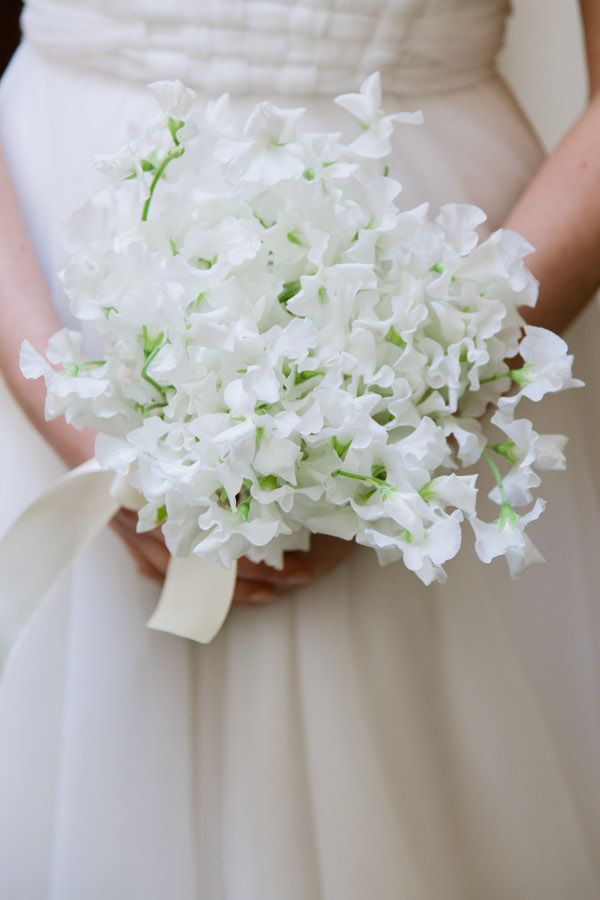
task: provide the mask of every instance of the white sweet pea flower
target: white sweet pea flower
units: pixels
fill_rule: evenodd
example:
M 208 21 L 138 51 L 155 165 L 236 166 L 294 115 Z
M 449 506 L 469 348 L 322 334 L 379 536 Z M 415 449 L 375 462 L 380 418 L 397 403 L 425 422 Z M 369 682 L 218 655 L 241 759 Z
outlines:
M 518 577 L 528 566 L 545 561 L 542 556 L 526 534 L 524 530 L 529 523 L 539 518 L 546 505 L 544 500 L 538 499 L 530 512 L 523 516 L 519 516 L 506 503 L 502 508 L 498 519 L 491 523 L 484 523 L 475 516 L 469 518 L 476 537 L 475 550 L 482 562 L 489 563 L 495 558 L 502 555 L 506 556 L 511 576 Z
M 458 458 L 464 466 L 469 466 L 474 464 L 479 460 L 486 445 L 486 439 L 482 431 L 482 426 L 478 420 L 449 416 L 443 420 L 442 427 L 445 435 L 452 438 L 456 441 Z
M 462 256 L 472 252 L 478 244 L 479 237 L 476 229 L 488 219 L 485 212 L 477 207 L 467 204 L 444 204 L 435 220 L 444 230 L 449 247 Z
M 461 542 L 461 531 L 460 527 L 463 517 L 461 512 L 457 510 L 447 517 L 439 517 L 425 532 L 421 541 L 410 538 L 407 542 L 407 546 L 403 547 L 403 557 L 405 565 L 419 577 L 426 585 L 434 581 L 446 582 L 447 576 L 441 565 L 457 555 Z
M 164 80 L 154 82 L 149 85 L 149 89 L 155 98 L 162 112 L 169 116 L 178 117 L 185 116 L 189 111 L 196 95 L 194 91 L 178 80 L 170 81 Z
M 406 124 L 422 124 L 424 115 L 420 112 L 386 115 L 381 111 L 382 96 L 380 75 L 377 71 L 367 78 L 361 85 L 358 93 L 352 93 L 341 95 L 335 98 L 335 102 L 357 119 L 365 133 L 350 144 L 350 150 L 359 156 L 376 159 L 382 159 L 391 153 L 391 139 L 394 121 Z
M 394 453 L 390 457 L 390 474 L 394 477 L 397 468 L 401 468 L 406 472 L 431 471 L 446 463 L 450 455 L 448 446 L 442 429 L 429 417 L 424 417 L 417 428 L 409 435 L 403 438 L 393 445 Z
M 546 329 L 535 326 L 525 325 L 525 338 L 521 342 L 519 351 L 524 363 L 523 367 L 512 372 L 511 376 L 522 389 L 515 397 L 505 398 L 504 405 L 514 405 L 522 397 L 526 397 L 536 402 L 542 399 L 545 394 L 559 391 L 569 388 L 582 387 L 585 383 L 572 377 L 573 356 L 569 354 L 567 344 L 561 337 Z
M 232 113 L 231 102 L 231 97 L 229 92 L 225 92 L 220 97 L 215 100 L 210 100 L 207 104 L 203 117 L 205 123 L 209 130 L 211 137 L 224 136 L 233 136 L 235 133 L 235 124 Z
M 538 473 L 534 471 L 532 467 L 527 465 L 520 465 L 513 468 L 503 478 L 503 492 L 497 487 L 487 495 L 495 502 L 501 504 L 505 498 L 512 507 L 522 507 L 530 504 L 533 500 L 532 490 L 540 486 L 541 478 Z
M 30 342 L 26 340 L 22 344 L 20 354 L 20 367 L 24 376 L 29 379 L 44 378 L 47 390 L 45 409 L 46 418 L 51 419 L 63 414 L 68 422 L 78 428 L 83 428 L 88 404 L 110 391 L 110 381 L 99 374 L 104 372 L 105 365 L 103 360 L 88 363 L 83 360 L 81 354 L 82 337 L 78 333 L 64 329 L 51 338 L 48 348 L 48 361 L 34 349 Z M 57 370 L 50 363 L 62 367 Z
M 198 525 L 204 535 L 193 548 L 193 553 L 202 557 L 219 560 L 228 569 L 236 559 L 243 555 L 247 555 L 252 548 L 263 548 L 274 540 L 281 531 L 286 531 L 281 519 L 264 515 L 260 518 L 246 519 L 246 513 L 241 509 L 232 510 L 223 508 L 213 503 L 207 511 L 199 516 Z M 257 554 L 254 561 L 259 561 L 261 554 Z M 262 507 L 263 514 L 266 508 Z
M 299 124 L 305 112 L 304 107 L 291 110 L 281 108 L 266 102 L 261 102 L 254 109 L 248 118 L 244 130 L 244 137 L 261 142 L 265 145 L 282 147 L 296 141 Z
M 130 177 L 134 174 L 141 173 L 141 168 L 137 154 L 134 148 L 129 145 L 126 145 L 121 148 L 115 154 L 109 155 L 96 154 L 93 158 L 93 162 L 99 172 L 112 178 L 123 179 Z
M 469 514 L 475 514 L 477 492 L 476 483 L 477 475 L 463 476 L 458 476 L 454 473 L 447 475 L 437 476 L 425 484 L 420 490 L 420 495 L 427 503 L 438 505 L 442 507 L 450 506 Z
M 357 520 L 351 508 L 347 507 L 332 507 L 329 511 L 325 508 L 306 516 L 306 523 L 311 530 L 317 533 L 324 534 L 344 540 L 354 540 L 357 530 Z
M 382 561 L 391 561 L 401 555 L 407 568 L 415 573 L 424 584 L 428 585 L 435 581 L 444 583 L 448 578 L 442 564 L 455 556 L 460 547 L 462 512 L 456 511 L 449 516 L 440 517 L 428 528 L 421 529 L 420 534 L 414 534 L 404 530 L 399 536 L 389 535 L 371 528 L 367 528 L 357 534 L 357 542 L 373 547 Z
M 529 291 L 531 287 L 537 288 L 537 283 L 531 274 L 523 265 L 523 258 L 533 252 L 534 248 L 520 235 L 507 229 L 502 229 L 494 232 L 483 242 L 477 246 L 466 256 L 461 261 L 455 272 L 456 276 L 483 283 L 492 284 L 496 282 L 503 283 L 519 294 L 523 294 L 519 301 L 520 305 L 528 305 Z
M 548 470 L 561 471 L 566 469 L 566 461 L 564 450 L 568 441 L 568 437 L 561 434 L 548 434 L 544 435 L 538 435 L 538 438 L 535 449 L 535 467 L 539 470 Z
M 560 435 L 540 435 L 535 432 L 530 421 L 525 419 L 513 419 L 513 407 L 502 407 L 492 417 L 491 422 L 503 431 L 508 439 L 491 445 L 491 449 L 508 461 L 513 467 L 503 479 L 503 488 L 496 486 L 489 496 L 494 502 L 501 504 L 505 498 L 513 506 L 523 506 L 532 502 L 531 489 L 541 485 L 541 479 L 536 470 L 554 469 L 558 470 L 566 468 L 564 453 L 567 437 Z
M 95 444 L 95 457 L 101 467 L 105 469 L 113 471 L 117 474 L 125 477 L 129 472 L 132 465 L 138 456 L 138 450 L 125 440 L 109 436 L 105 434 L 99 434 L 96 439 Z
M 300 177 L 305 169 L 305 164 L 300 146 L 295 142 L 295 134 L 305 109 L 285 110 L 264 101 L 256 106 L 247 121 L 241 141 L 222 140 L 217 144 L 216 153 L 218 158 L 233 167 L 242 181 L 272 185 L 286 179 Z
M 266 476 L 272 474 L 292 484 L 296 484 L 296 475 L 295 466 L 300 454 L 300 449 L 297 444 L 288 439 L 272 436 L 261 439 L 259 448 L 254 459 L 254 467 L 257 472 Z

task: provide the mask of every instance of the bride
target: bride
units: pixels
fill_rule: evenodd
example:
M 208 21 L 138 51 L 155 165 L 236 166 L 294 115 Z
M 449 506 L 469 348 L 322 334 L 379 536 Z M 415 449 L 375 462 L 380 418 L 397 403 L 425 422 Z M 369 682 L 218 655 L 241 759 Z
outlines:
M 399 565 L 380 569 L 368 551 L 317 540 L 309 554 L 290 554 L 282 573 L 248 563 L 241 567 L 234 611 L 215 643 L 205 647 L 145 629 L 169 556 L 157 535 L 137 535 L 131 516 L 123 511 L 73 568 L 34 627 L 0 688 L 0 868 L 6 900 L 537 900 L 592 900 L 600 893 L 600 717 L 598 711 L 598 586 L 600 580 L 596 402 L 600 391 L 593 338 L 600 322 L 591 303 L 568 334 L 587 390 L 553 398 L 539 414 L 540 430 L 570 434 L 569 471 L 546 482 L 550 509 L 533 538 L 549 561 L 512 583 L 501 566 L 486 569 L 466 552 L 449 567 L 448 585 L 425 588 Z M 24 40 L 0 86 L 0 118 L 4 147 L 0 162 L 0 363 L 8 389 L 0 392 L 2 527 L 63 469 L 91 455 L 94 436 L 43 420 L 43 388 L 18 374 L 18 347 L 25 335 L 40 349 L 69 313 L 55 273 L 64 265 L 60 223 L 101 183 L 90 157 L 121 145 L 127 121 L 147 115 L 147 82 L 177 76 L 208 98 L 230 89 L 241 113 L 260 98 L 307 108 L 316 127 L 338 127 L 331 96 L 357 88 L 363 77 L 379 68 L 390 108 L 423 109 L 426 125 L 396 134 L 393 173 L 406 185 L 403 203 L 473 201 L 488 211 L 490 229 L 505 224 L 520 231 L 538 248 L 528 263 L 541 282 L 540 304 L 529 318 L 559 331 L 571 323 L 600 282 L 600 92 L 600 6 L 583 0 L 592 98 L 583 116 L 553 155 L 543 162 L 539 145 L 495 70 L 509 4 L 502 0 L 326 0 L 322 3 L 250 0 L 29 0 L 23 17 Z

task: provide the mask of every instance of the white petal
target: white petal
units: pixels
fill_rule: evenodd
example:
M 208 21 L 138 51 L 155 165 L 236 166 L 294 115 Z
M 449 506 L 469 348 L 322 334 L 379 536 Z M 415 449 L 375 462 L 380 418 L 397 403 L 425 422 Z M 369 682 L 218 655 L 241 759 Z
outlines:
M 21 371 L 25 378 L 30 379 L 36 379 L 43 376 L 53 371 L 47 360 L 36 350 L 28 340 L 24 340 L 21 345 L 20 352 L 19 363 Z
M 196 93 L 184 85 L 178 80 L 170 81 L 164 80 L 154 82 L 148 86 L 155 97 L 162 111 L 174 117 L 184 115 L 189 111 Z

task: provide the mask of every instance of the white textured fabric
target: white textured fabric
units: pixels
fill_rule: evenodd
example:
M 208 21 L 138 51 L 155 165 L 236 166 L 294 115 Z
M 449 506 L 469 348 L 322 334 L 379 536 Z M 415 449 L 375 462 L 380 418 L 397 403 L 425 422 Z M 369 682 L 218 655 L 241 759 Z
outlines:
M 598 426 L 587 414 L 600 387 L 600 364 L 592 343 L 600 322 L 593 306 L 569 336 L 588 390 L 550 400 L 540 415 L 540 430 L 570 433 L 569 472 L 547 479 L 549 508 L 533 537 L 549 561 L 513 585 L 501 565 L 485 568 L 467 552 L 449 566 L 449 585 L 425 588 L 400 566 L 380 569 L 370 552 L 358 549 L 341 569 L 279 604 L 259 610 L 236 610 L 214 643 L 202 648 L 144 628 L 158 591 L 137 574 L 114 535 L 103 534 L 63 583 L 6 674 L 0 697 L 0 866 L 3 895 L 12 900 L 503 900 L 595 900 L 600 892 L 599 645 L 598 587 L 600 574 L 597 454 Z M 215 40 L 193 57 L 196 76 L 171 56 L 168 71 L 156 71 L 157 60 L 108 26 L 105 32 L 117 79 L 98 60 L 96 30 L 73 32 L 81 15 L 130 21 L 158 40 L 184 45 L 186 26 L 217 16 L 242 34 L 214 89 L 236 86 L 286 102 L 277 73 L 285 71 L 294 104 L 308 105 L 315 124 L 336 128 L 344 115 L 278 59 L 267 85 L 248 62 L 269 28 L 301 45 L 304 59 L 326 75 L 328 62 L 294 25 L 296 6 L 266 5 L 262 17 L 250 19 L 251 3 L 102 0 L 61 4 L 61 16 L 42 18 L 50 6 L 37 0 L 29 4 L 30 37 L 0 85 L 0 126 L 30 229 L 62 315 L 69 318 L 54 274 L 64 261 L 58 224 L 100 181 L 89 162 L 92 152 L 119 146 L 126 121 L 147 111 L 149 102 L 140 82 L 149 77 L 178 75 L 209 91 L 203 77 L 224 48 Z M 413 92 L 404 105 L 426 112 L 423 128 L 399 130 L 394 147 L 394 173 L 406 184 L 405 202 L 462 200 L 481 203 L 497 226 L 541 160 L 539 148 L 508 93 L 480 59 L 480 20 L 489 15 L 497 23 L 489 45 L 501 41 L 503 2 L 402 0 L 364 4 L 330 0 L 318 7 L 336 36 L 336 82 L 326 89 L 354 89 L 358 72 L 387 53 L 397 81 L 384 76 L 388 89 Z M 4 521 L 56 475 L 57 464 L 5 394 L 1 395 L 0 484 Z M 388 28 L 357 29 L 357 9 L 407 24 L 402 43 L 388 43 Z M 480 82 L 437 95 L 440 60 L 449 74 L 464 65 Z M 145 65 L 124 78 L 123 59 L 136 51 Z M 449 11 L 460 19 L 460 42 L 454 47 L 447 30 Z M 428 64 L 415 37 L 427 30 L 433 51 Z M 350 15 L 353 50 L 338 49 Z M 420 94 L 408 77 L 418 57 Z
M 495 56 L 502 42 L 508 0 L 488 0 L 466 3 L 462 0 L 341 0 L 324 3 L 319 0 L 156 0 L 107 0 L 103 3 L 86 0 L 36 0 L 26 8 L 22 25 L 29 40 L 53 57 L 79 62 L 109 74 L 144 82 L 175 76 L 209 92 L 275 91 L 281 93 L 335 93 L 357 84 L 372 71 L 380 70 L 386 83 L 401 92 L 441 92 L 475 84 L 492 71 Z

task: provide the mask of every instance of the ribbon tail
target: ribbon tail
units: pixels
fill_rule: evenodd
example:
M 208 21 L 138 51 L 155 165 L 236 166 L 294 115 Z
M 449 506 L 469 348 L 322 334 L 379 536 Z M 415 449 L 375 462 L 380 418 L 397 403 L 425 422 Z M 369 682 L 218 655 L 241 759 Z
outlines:
M 71 564 L 122 506 L 138 508 L 140 497 L 129 489 L 124 481 L 101 469 L 96 460 L 92 459 L 61 477 L 29 505 L 0 541 L 0 675 L 47 599 Z M 148 623 L 149 627 L 207 644 L 219 631 L 227 615 L 235 589 L 236 568 L 227 569 L 191 556 L 171 559 L 160 600 Z
M 231 605 L 236 581 L 236 565 L 229 569 L 203 560 L 192 555 L 185 558 L 173 557 L 169 565 L 165 582 L 159 602 L 147 623 L 148 627 L 204 643 L 209 643 L 221 629 Z
M 0 541 L 0 674 L 47 599 L 77 555 L 88 545 L 118 510 L 120 503 L 110 492 L 115 479 L 113 473 L 102 471 L 95 460 L 90 460 L 60 478 L 25 510 Z

